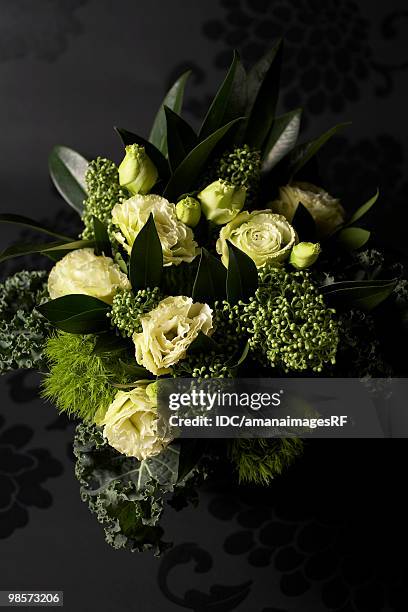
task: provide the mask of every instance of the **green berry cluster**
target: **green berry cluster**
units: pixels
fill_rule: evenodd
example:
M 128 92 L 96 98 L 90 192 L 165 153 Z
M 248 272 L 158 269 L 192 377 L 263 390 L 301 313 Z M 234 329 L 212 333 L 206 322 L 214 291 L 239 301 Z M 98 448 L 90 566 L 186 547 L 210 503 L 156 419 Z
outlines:
M 335 311 L 326 307 L 323 298 L 312 281 L 309 273 L 305 271 L 288 272 L 282 269 L 266 267 L 260 270 L 258 288 L 255 295 L 248 304 L 239 304 L 241 324 L 245 327 L 250 337 L 250 345 L 253 350 L 264 355 L 271 366 L 280 368 L 284 371 L 312 371 L 320 373 L 326 364 L 334 364 L 339 340 L 338 324 L 334 318 Z
M 227 365 L 225 355 L 218 355 L 214 353 L 210 354 L 206 353 L 196 353 L 192 354 L 187 354 L 186 358 L 175 365 L 172 370 L 172 375 L 175 379 L 184 377 L 200 379 L 221 378 L 233 378 L 234 374 L 233 369 Z
M 261 164 L 261 159 L 259 151 L 251 148 L 246 144 L 241 147 L 237 147 L 230 151 L 225 153 L 219 160 L 217 164 L 215 173 L 218 178 L 228 181 L 237 187 L 246 187 L 247 191 L 246 200 L 249 204 L 253 202 L 257 195 L 259 185 Z
M 118 170 L 115 164 L 111 160 L 97 156 L 95 160 L 91 161 L 88 167 L 85 178 L 88 192 L 88 196 L 84 203 L 84 207 L 83 220 L 85 228 L 82 234 L 82 238 L 87 239 L 94 239 L 93 217 L 97 217 L 100 221 L 110 227 L 110 222 L 112 209 L 116 203 L 120 202 L 129 197 L 126 191 L 121 188 L 119 184 L 119 179 Z
M 117 327 L 124 337 L 131 337 L 134 332 L 139 332 L 142 330 L 140 320 L 141 316 L 155 308 L 162 298 L 159 288 L 155 287 L 156 288 L 139 290 L 136 294 L 129 290 L 122 290 L 117 292 L 113 300 L 111 311 L 107 314 L 111 319 L 112 324 Z

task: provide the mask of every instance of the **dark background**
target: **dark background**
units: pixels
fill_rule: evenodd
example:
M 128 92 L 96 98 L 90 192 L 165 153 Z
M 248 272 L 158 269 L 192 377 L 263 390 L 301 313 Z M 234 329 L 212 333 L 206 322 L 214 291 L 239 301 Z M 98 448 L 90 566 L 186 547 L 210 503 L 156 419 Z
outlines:
M 247 63 L 257 59 L 279 34 L 287 36 L 281 110 L 305 106 L 304 136 L 318 134 L 337 122 L 350 120 L 354 123 L 326 148 L 321 160 L 324 186 L 350 207 L 359 205 L 380 186 L 382 199 L 368 221 L 377 239 L 405 256 L 407 252 L 406 110 L 408 99 L 407 9 L 404 0 L 384 2 L 337 0 L 148 0 L 0 0 L 1 211 L 26 214 L 64 228 L 75 226 L 75 217 L 51 189 L 47 171 L 47 155 L 54 144 L 67 144 L 90 158 L 100 154 L 118 161 L 123 153 L 111 126 L 116 124 L 146 136 L 159 102 L 171 81 L 188 66 L 193 68 L 185 109 L 191 121 L 198 122 L 230 59 L 232 47 L 237 47 Z M 304 457 L 268 490 L 226 489 L 224 482 L 202 491 L 199 507 L 178 514 L 170 509 L 165 520 L 166 536 L 175 546 L 163 559 L 111 550 L 104 542 L 102 531 L 80 499 L 71 456 L 73 425 L 57 417 L 53 407 L 37 399 L 38 378 L 32 373 L 9 374 L 0 381 L 0 589 L 64 589 L 66 611 L 88 610 L 146 612 L 190 610 L 198 612 L 319 612 L 406 611 L 408 607 L 406 553 L 405 444 L 404 440 L 320 441 L 308 444 Z M 1 245 L 6 246 L 15 235 L 10 229 L 1 228 Z M 2 275 L 16 268 L 14 264 L 3 265 Z

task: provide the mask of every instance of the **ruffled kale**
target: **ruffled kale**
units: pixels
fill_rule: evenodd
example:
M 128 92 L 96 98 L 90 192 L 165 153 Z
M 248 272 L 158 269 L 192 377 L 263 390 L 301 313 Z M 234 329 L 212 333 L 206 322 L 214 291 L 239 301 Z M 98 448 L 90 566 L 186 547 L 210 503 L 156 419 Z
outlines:
M 33 368 L 42 369 L 45 364 L 43 349 L 51 328 L 48 322 L 34 307 L 48 300 L 47 283 L 47 273 L 43 271 L 21 271 L 6 279 L 0 286 L 0 373 L 4 373 L 10 370 L 22 368 L 27 369 Z
M 117 549 L 123 548 L 132 551 L 154 550 L 155 554 L 159 554 L 171 545 L 163 540 L 163 531 L 159 524 L 166 500 L 173 500 L 173 506 L 179 509 L 193 498 L 195 488 L 204 477 L 204 470 L 197 466 L 195 459 L 183 442 L 170 444 L 160 455 L 141 461 L 121 454 L 107 444 L 100 429 L 93 425 L 80 424 L 77 428 L 74 444 L 74 453 L 76 457 L 76 475 L 81 485 L 81 497 L 103 526 L 107 543 Z

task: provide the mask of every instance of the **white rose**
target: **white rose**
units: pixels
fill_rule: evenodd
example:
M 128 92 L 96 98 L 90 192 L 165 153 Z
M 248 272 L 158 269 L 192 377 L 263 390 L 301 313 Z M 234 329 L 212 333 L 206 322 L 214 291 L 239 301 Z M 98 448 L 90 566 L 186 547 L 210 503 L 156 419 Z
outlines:
M 154 194 L 146 195 L 138 194 L 121 203 L 116 204 L 112 210 L 112 222 L 120 231 L 114 233 L 115 238 L 122 244 L 126 251 L 130 254 L 135 238 L 148 220 L 150 213 L 153 215 L 157 232 L 162 246 L 164 266 L 177 265 L 184 261 L 191 262 L 198 252 L 197 247 L 192 230 L 177 218 L 175 206 L 162 197 Z
M 222 228 L 216 246 L 217 251 L 222 257 L 223 264 L 228 268 L 229 254 L 227 240 L 244 252 L 252 259 L 258 268 L 268 264 L 280 266 L 289 256 L 292 248 L 297 240 L 296 232 L 282 215 L 275 214 L 268 210 L 263 210 L 251 212 L 245 211 L 240 213 L 230 222 Z
M 164 440 L 158 437 L 157 428 L 157 407 L 154 394 L 147 394 L 145 382 L 130 391 L 118 391 L 113 401 L 110 405 L 101 424 L 104 426 L 103 435 L 111 446 L 121 453 L 127 456 L 135 457 L 140 461 L 158 454 L 164 449 L 169 440 Z
M 157 307 L 145 315 L 141 317 L 142 332 L 133 334 L 137 362 L 156 375 L 171 373 L 171 367 L 186 356 L 186 351 L 201 330 L 207 336 L 212 329 L 212 311 L 207 304 L 194 303 L 191 297 L 180 296 L 166 298 L 159 303 Z
M 333 197 L 326 191 L 314 185 L 304 182 L 298 182 L 280 188 L 278 200 L 271 203 L 271 209 L 275 212 L 284 215 L 289 222 L 292 222 L 295 212 L 300 201 L 309 212 L 314 219 L 319 237 L 324 237 L 330 234 L 345 221 L 345 212 L 339 200 Z
M 122 272 L 117 264 L 109 257 L 95 255 L 92 248 L 85 248 L 72 251 L 63 257 L 51 270 L 48 280 L 48 288 L 49 294 L 52 299 L 72 294 L 83 294 L 92 296 L 111 304 L 114 296 L 118 289 L 130 289 L 130 284 L 126 275 Z

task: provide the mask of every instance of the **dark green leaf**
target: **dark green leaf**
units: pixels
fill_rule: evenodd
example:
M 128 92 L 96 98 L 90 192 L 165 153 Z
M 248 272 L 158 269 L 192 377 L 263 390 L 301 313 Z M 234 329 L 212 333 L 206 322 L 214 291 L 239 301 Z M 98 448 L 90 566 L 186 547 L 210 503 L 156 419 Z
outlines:
M 201 127 L 199 134 L 200 141 L 206 138 L 218 129 L 230 121 L 239 117 L 245 112 L 246 100 L 246 76 L 245 71 L 240 61 L 238 53 L 234 51 L 233 61 L 225 78 L 212 102 Z
M 300 145 L 295 148 L 290 155 L 290 160 L 289 158 L 291 179 L 295 176 L 306 163 L 310 161 L 313 157 L 327 141 L 341 129 L 346 126 L 350 125 L 350 123 L 342 123 L 335 126 L 327 131 L 319 137 L 308 142 Z
M 214 149 L 219 142 L 241 119 L 235 119 L 216 131 L 206 139 L 198 144 L 188 155 L 179 166 L 171 178 L 164 192 L 164 196 L 171 201 L 176 201 L 178 195 L 188 192 L 194 185 L 201 173 Z
M 57 328 L 70 333 L 82 334 L 97 333 L 109 327 L 109 321 L 107 317 L 107 313 L 110 308 L 108 304 L 96 298 L 90 296 L 79 294 L 71 294 L 50 301 L 37 307 L 37 310 Z
M 144 147 L 147 154 L 155 165 L 159 174 L 160 180 L 166 181 L 170 175 L 168 161 L 161 152 L 152 144 L 141 136 L 136 135 L 129 131 L 122 128 L 114 127 L 115 130 L 125 146 L 133 144 L 137 144 Z
M 211 303 L 216 300 L 221 300 L 226 298 L 226 270 L 221 261 L 212 255 L 204 248 L 202 247 L 199 265 L 194 283 L 192 295 L 194 301 Z
M 74 240 L 74 238 L 68 237 L 62 234 L 60 234 L 44 226 L 36 221 L 24 216 L 15 214 L 0 214 L 0 223 L 7 223 L 20 225 L 31 228 L 35 230 L 49 235 L 65 241 L 70 242 Z
M 233 305 L 237 303 L 241 300 L 247 302 L 251 296 L 255 293 L 258 285 L 258 277 L 256 265 L 251 258 L 233 244 L 228 241 L 229 257 L 226 285 L 228 302 Z
M 167 138 L 166 119 L 164 109 L 165 105 L 177 114 L 181 113 L 186 82 L 192 71 L 189 70 L 181 75 L 177 81 L 175 82 L 166 95 L 156 115 L 149 138 L 149 140 L 165 157 L 167 154 Z
M 187 155 L 196 145 L 197 141 L 197 137 L 194 131 L 186 121 L 167 107 L 164 108 L 167 124 L 167 134 L 168 156 L 171 169 L 173 173 Z
M 155 377 L 150 372 L 142 366 L 138 365 L 135 361 L 135 363 L 122 362 L 124 361 L 120 360 L 122 369 L 126 371 L 128 374 L 136 379 L 151 379 Z
M 338 240 L 341 246 L 345 249 L 349 251 L 355 250 L 360 248 L 366 244 L 370 237 L 370 231 L 357 227 L 349 227 L 341 230 L 338 234 Z
M 94 348 L 93 353 L 100 355 L 106 354 L 110 355 L 120 353 L 127 350 L 131 347 L 131 342 L 127 340 L 122 337 L 110 332 L 105 333 L 101 334 L 97 337 Z
M 132 249 L 129 266 L 129 276 L 132 287 L 135 292 L 142 289 L 158 287 L 160 283 L 163 265 L 163 259 L 161 243 L 156 229 L 152 213 L 150 213 L 148 220 L 135 239 Z
M 261 149 L 270 130 L 275 116 L 275 112 L 278 99 L 279 91 L 283 44 L 281 38 L 274 47 L 262 58 L 255 65 L 248 74 L 248 99 L 249 103 L 247 111 L 248 120 L 246 129 L 245 142 L 251 146 Z
M 352 216 L 346 224 L 345 227 L 347 227 L 351 225 L 361 218 L 361 217 L 367 213 L 376 202 L 379 196 L 379 190 L 377 189 L 376 193 L 364 204 L 355 211 Z
M 226 363 L 230 368 L 237 368 L 244 362 L 247 357 L 249 353 L 250 346 L 248 340 L 245 344 L 244 348 L 233 355 Z
M 300 242 L 316 242 L 317 238 L 316 231 L 316 225 L 314 220 L 312 216 L 305 206 L 300 202 L 299 202 L 294 216 L 291 224 L 295 229 L 298 235 Z
M 88 166 L 88 161 L 78 153 L 68 147 L 62 146 L 55 146 L 49 157 L 49 170 L 51 178 L 55 186 L 65 201 L 81 215 L 84 207 L 83 203 L 87 196 L 85 176 Z
M 206 354 L 214 352 L 216 353 L 220 352 L 220 347 L 216 341 L 209 336 L 205 334 L 200 330 L 197 336 L 194 341 L 190 345 L 188 350 L 190 354 L 204 353 Z
M 30 254 L 37 253 L 48 255 L 58 254 L 61 252 L 69 252 L 69 251 L 81 248 L 94 247 L 94 241 L 78 240 L 79 241 L 69 242 L 62 241 L 37 244 L 16 244 L 3 250 L 0 254 L 0 263 L 9 259 Z
M 108 232 L 106 227 L 98 218 L 94 216 L 93 221 L 95 241 L 95 251 L 97 255 L 105 254 L 105 256 L 110 257 L 112 256 L 111 246 L 110 244 Z
M 368 311 L 373 309 L 388 297 L 396 287 L 397 279 L 392 280 L 377 280 L 355 281 L 344 281 L 335 283 L 321 287 L 321 291 L 330 302 L 338 303 Z
M 294 148 L 298 138 L 300 127 L 302 109 L 297 109 L 286 114 L 276 118 L 273 123 L 264 147 L 263 158 L 262 172 L 267 173 L 286 155 Z

